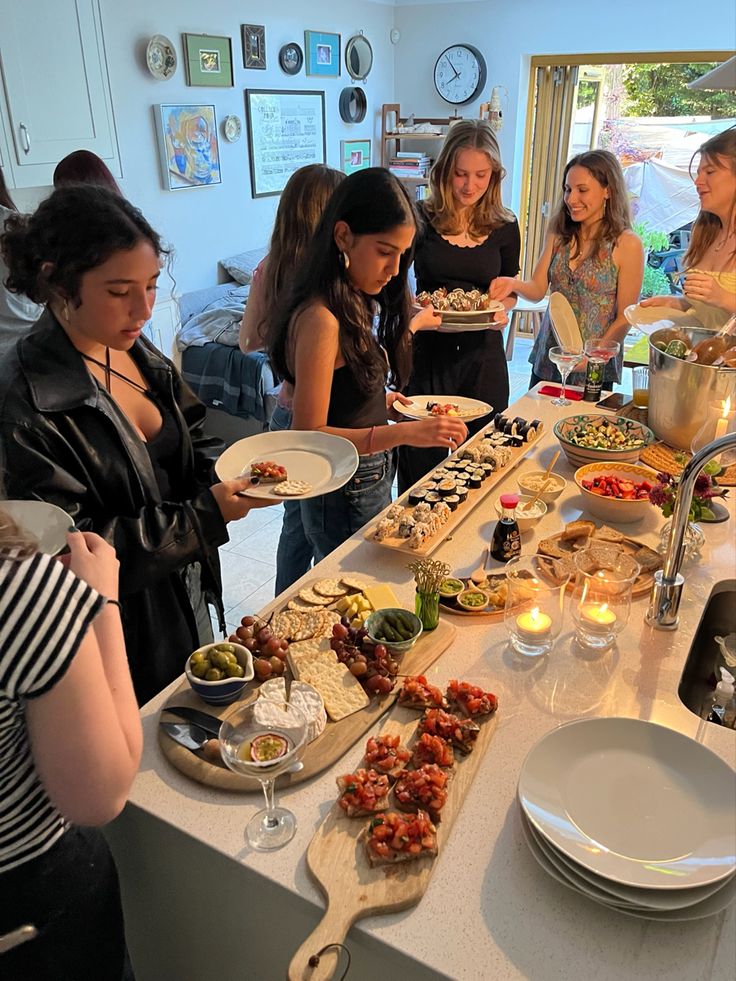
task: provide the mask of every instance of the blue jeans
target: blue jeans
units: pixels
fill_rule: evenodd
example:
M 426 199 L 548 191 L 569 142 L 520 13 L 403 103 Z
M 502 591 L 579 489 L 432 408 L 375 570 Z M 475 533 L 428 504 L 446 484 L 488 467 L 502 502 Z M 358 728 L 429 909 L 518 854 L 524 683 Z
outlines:
M 391 456 L 387 451 L 360 457 L 358 468 L 349 482 L 341 489 L 319 497 L 303 500 L 300 505 L 304 530 L 313 550 L 315 562 L 320 561 L 389 505 L 391 498 L 392 469 Z
M 300 578 L 311 566 L 313 555 L 313 549 L 305 534 L 302 522 L 300 501 L 285 500 L 283 522 L 277 550 L 277 568 L 275 584 L 275 595 L 278 595 Z M 278 404 L 272 415 L 269 427 L 272 432 L 291 429 L 292 414 L 290 410 Z

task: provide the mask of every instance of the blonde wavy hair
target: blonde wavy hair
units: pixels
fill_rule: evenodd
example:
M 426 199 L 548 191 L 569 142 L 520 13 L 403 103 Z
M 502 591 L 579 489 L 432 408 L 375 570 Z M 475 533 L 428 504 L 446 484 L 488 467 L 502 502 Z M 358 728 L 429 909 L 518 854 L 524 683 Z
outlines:
M 3 509 L 1 500 L 0 503 L 0 558 L 7 559 L 24 559 L 38 552 L 38 542 L 33 536 L 19 528 L 13 519 Z
M 697 266 L 711 245 L 724 230 L 720 218 L 713 213 L 701 209 L 693 226 L 689 243 L 683 262 L 685 268 Z M 693 163 L 697 157 L 702 158 L 705 162 L 724 169 L 729 169 L 736 175 L 736 127 L 731 127 L 703 143 L 690 162 L 690 175 L 693 176 Z M 729 220 L 733 221 L 736 210 L 736 196 L 732 203 Z M 736 258 L 736 249 L 731 253 L 731 259 Z
M 457 206 L 452 193 L 452 181 L 457 164 L 458 155 L 464 150 L 477 150 L 487 155 L 491 166 L 492 172 L 488 188 L 480 200 L 473 206 L 467 230 L 471 238 L 481 240 L 502 225 L 516 220 L 514 214 L 503 206 L 501 199 L 501 183 L 506 173 L 502 165 L 499 147 L 493 131 L 487 120 L 468 119 L 459 121 L 451 125 L 438 157 L 430 172 L 430 193 L 424 204 L 425 211 L 432 225 L 437 232 L 444 235 L 455 235 L 463 231 Z

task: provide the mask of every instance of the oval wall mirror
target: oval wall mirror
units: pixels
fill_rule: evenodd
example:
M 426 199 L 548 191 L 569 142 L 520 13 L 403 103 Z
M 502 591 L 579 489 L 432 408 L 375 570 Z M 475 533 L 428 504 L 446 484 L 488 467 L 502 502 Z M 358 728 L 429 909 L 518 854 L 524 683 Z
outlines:
M 345 46 L 345 61 L 347 70 L 352 79 L 365 81 L 372 68 L 373 60 L 373 54 L 371 44 L 363 34 L 359 34 L 350 38 Z

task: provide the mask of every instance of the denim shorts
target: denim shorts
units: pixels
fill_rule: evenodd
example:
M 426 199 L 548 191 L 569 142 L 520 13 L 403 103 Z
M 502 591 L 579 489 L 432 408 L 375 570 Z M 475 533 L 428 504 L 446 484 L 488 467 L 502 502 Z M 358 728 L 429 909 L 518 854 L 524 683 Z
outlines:
M 301 513 L 305 533 L 314 550 L 315 562 L 319 561 L 339 546 L 389 505 L 391 498 L 392 470 L 390 453 L 383 451 L 360 457 L 358 468 L 349 482 L 337 491 L 301 502 Z

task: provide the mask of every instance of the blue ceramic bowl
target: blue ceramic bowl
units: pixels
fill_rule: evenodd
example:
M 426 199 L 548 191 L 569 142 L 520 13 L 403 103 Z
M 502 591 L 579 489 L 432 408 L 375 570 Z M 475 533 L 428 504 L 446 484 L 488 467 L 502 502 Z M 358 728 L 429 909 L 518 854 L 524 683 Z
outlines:
M 194 676 L 191 671 L 188 657 L 185 666 L 185 674 L 192 689 L 205 702 L 215 705 L 224 705 L 233 701 L 241 695 L 247 684 L 254 676 L 254 669 L 252 655 L 245 647 L 237 643 L 227 642 L 232 643 L 238 662 L 244 670 L 244 676 L 240 678 L 228 678 L 218 681 L 208 681 Z M 221 641 L 203 646 L 193 653 L 200 651 L 205 652 L 225 641 Z
M 371 641 L 376 644 L 383 644 L 390 653 L 397 654 L 402 654 L 411 649 L 423 632 L 422 623 L 418 616 L 405 609 L 393 608 L 386 608 L 375 611 L 369 615 L 365 622 L 365 628 Z M 404 619 L 412 622 L 414 629 L 413 636 L 404 641 L 392 642 L 377 638 L 374 631 L 380 631 L 381 623 L 385 614 L 400 613 Z
M 602 461 L 613 463 L 637 463 L 642 448 L 657 440 L 651 429 L 632 419 L 600 413 L 592 413 L 566 417 L 555 424 L 553 431 L 568 459 L 577 468 L 592 462 Z M 575 441 L 576 435 L 586 426 L 602 427 L 610 426 L 629 438 L 637 441 L 638 445 L 613 448 L 580 445 Z

